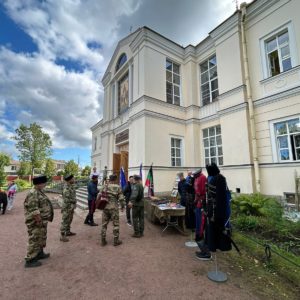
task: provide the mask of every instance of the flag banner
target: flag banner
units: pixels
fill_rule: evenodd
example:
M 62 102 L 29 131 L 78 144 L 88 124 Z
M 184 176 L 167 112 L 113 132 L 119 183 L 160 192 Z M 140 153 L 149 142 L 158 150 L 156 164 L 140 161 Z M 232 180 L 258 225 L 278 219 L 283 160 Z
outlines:
M 142 162 L 140 165 L 140 174 L 139 174 L 141 178 L 141 180 L 143 180 L 142 173 Z
M 127 183 L 125 173 L 123 167 L 120 169 L 120 185 L 122 189 L 122 191 L 125 187 Z
M 154 196 L 154 186 L 153 171 L 152 164 L 151 166 L 148 173 L 145 184 L 145 186 L 149 187 L 148 188 L 148 196 Z

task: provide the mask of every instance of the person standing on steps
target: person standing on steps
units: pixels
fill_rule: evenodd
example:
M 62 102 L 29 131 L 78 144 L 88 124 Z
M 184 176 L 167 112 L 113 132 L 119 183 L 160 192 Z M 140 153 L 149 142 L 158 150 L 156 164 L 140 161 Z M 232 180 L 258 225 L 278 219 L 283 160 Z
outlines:
M 66 182 L 66 183 L 63 190 L 63 203 L 61 213 L 62 211 L 62 218 L 61 229 L 60 227 L 61 234 L 60 241 L 67 242 L 70 240 L 66 237 L 76 235 L 76 233 L 70 231 L 70 229 L 73 218 L 74 211 L 76 207 L 76 197 L 75 180 L 73 175 L 68 175 L 64 178 Z
M 131 209 L 128 204 L 129 204 L 129 202 L 131 194 L 131 187 L 133 183 L 133 176 L 130 176 L 128 181 L 123 191 L 124 197 L 125 197 L 126 207 L 126 212 L 127 224 L 130 226 L 132 226 L 131 221 L 131 216 L 130 211 Z
M 94 220 L 93 216 L 95 211 L 95 202 L 97 197 L 98 191 L 99 193 L 98 186 L 98 177 L 97 175 L 93 175 L 91 180 L 88 184 L 87 191 L 88 189 L 88 204 L 89 212 L 85 219 L 84 224 L 92 226 L 97 226 L 99 225 L 95 223 Z
M 101 186 L 100 191 L 101 194 L 105 193 L 108 200 L 108 202 L 102 213 L 102 220 L 101 241 L 101 245 L 104 246 L 107 244 L 106 237 L 107 228 L 109 221 L 113 221 L 113 229 L 114 241 L 113 246 L 117 246 L 122 244 L 122 242 L 119 238 L 119 202 L 121 205 L 121 212 L 124 208 L 124 196 L 121 188 L 117 183 L 117 175 L 109 175 L 109 184 Z
M 33 178 L 33 183 L 34 187 L 28 193 L 24 202 L 25 222 L 27 229 L 29 238 L 28 243 L 27 254 L 25 258 L 25 268 L 34 267 L 39 267 L 42 263 L 38 260 L 47 258 L 51 255 L 42 250 L 46 247 L 47 233 L 47 227 L 48 221 L 52 222 L 53 218 L 53 207 L 49 199 L 43 191 L 46 185 L 47 181 L 47 177 L 43 175 Z
M 141 183 L 140 184 L 141 178 L 141 177 L 137 175 L 134 175 L 134 181 L 132 186 L 132 190 L 130 198 L 129 207 L 132 208 L 132 215 L 133 219 L 134 233 L 131 237 L 139 238 L 143 236 L 144 234 L 144 189 Z

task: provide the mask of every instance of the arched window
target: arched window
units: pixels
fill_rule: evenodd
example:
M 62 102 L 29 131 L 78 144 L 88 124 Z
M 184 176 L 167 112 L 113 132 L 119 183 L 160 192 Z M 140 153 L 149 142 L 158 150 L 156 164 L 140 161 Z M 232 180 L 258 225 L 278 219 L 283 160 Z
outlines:
M 116 66 L 116 72 L 126 63 L 127 59 L 127 57 L 125 53 L 123 53 L 119 58 L 117 63 Z

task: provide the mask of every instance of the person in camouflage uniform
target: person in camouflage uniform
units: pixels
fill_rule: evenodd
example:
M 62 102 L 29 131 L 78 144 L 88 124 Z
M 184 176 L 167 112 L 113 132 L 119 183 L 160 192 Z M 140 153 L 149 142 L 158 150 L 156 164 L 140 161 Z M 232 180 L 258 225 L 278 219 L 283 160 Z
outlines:
M 60 227 L 61 234 L 60 241 L 67 242 L 70 240 L 66 237 L 76 235 L 76 233 L 70 231 L 70 229 L 73 218 L 74 211 L 76 207 L 76 197 L 75 180 L 73 175 L 69 175 L 64 178 L 66 182 L 66 185 L 64 186 L 63 193 L 63 201 L 61 213 L 62 213 L 62 218 L 61 229 Z
M 144 190 L 143 185 L 139 182 L 141 181 L 141 177 L 137 175 L 134 175 L 134 181 L 131 190 L 130 200 L 128 204 L 129 207 L 132 208 L 132 214 L 134 230 L 134 235 L 133 233 L 132 237 L 139 238 L 143 236 L 144 234 Z
M 119 201 L 121 205 L 121 212 L 124 208 L 124 197 L 120 186 L 116 183 L 117 177 L 116 175 L 110 175 L 109 179 L 109 183 L 101 187 L 100 193 L 107 193 L 108 202 L 102 214 L 102 222 L 101 239 L 101 243 L 103 247 L 107 244 L 106 237 L 107 226 L 110 220 L 113 222 L 114 247 L 119 245 L 123 243 L 119 238 Z
M 53 207 L 48 197 L 44 194 L 43 190 L 46 185 L 47 181 L 47 177 L 42 175 L 37 177 L 33 178 L 33 182 L 34 186 L 28 193 L 24 202 L 25 222 L 28 231 L 29 239 L 28 243 L 27 254 L 25 258 L 25 267 L 37 267 L 41 265 L 40 259 L 48 258 L 51 254 L 43 252 L 43 248 L 46 247 L 47 233 L 47 227 L 48 221 L 52 222 L 53 218 Z

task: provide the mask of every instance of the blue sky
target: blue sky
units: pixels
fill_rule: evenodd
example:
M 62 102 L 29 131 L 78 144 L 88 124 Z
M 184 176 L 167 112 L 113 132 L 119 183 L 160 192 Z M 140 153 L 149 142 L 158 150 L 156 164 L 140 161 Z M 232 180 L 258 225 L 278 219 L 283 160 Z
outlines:
M 178 0 L 72 0 L 65 1 L 13 0 L 2 0 L 0 6 L 0 149 L 16 158 L 18 154 L 11 139 L 15 129 L 22 123 L 29 125 L 32 121 L 40 124 L 53 140 L 53 158 L 67 160 L 80 158 L 81 166 L 90 164 L 91 140 L 90 127 L 99 121 L 102 117 L 103 87 L 99 84 L 118 41 L 129 33 L 130 28 L 134 29 L 146 25 L 182 45 L 197 44 L 215 27 L 234 12 L 235 6 L 232 0 L 218 0 L 212 1 L 188 0 L 184 1 Z

